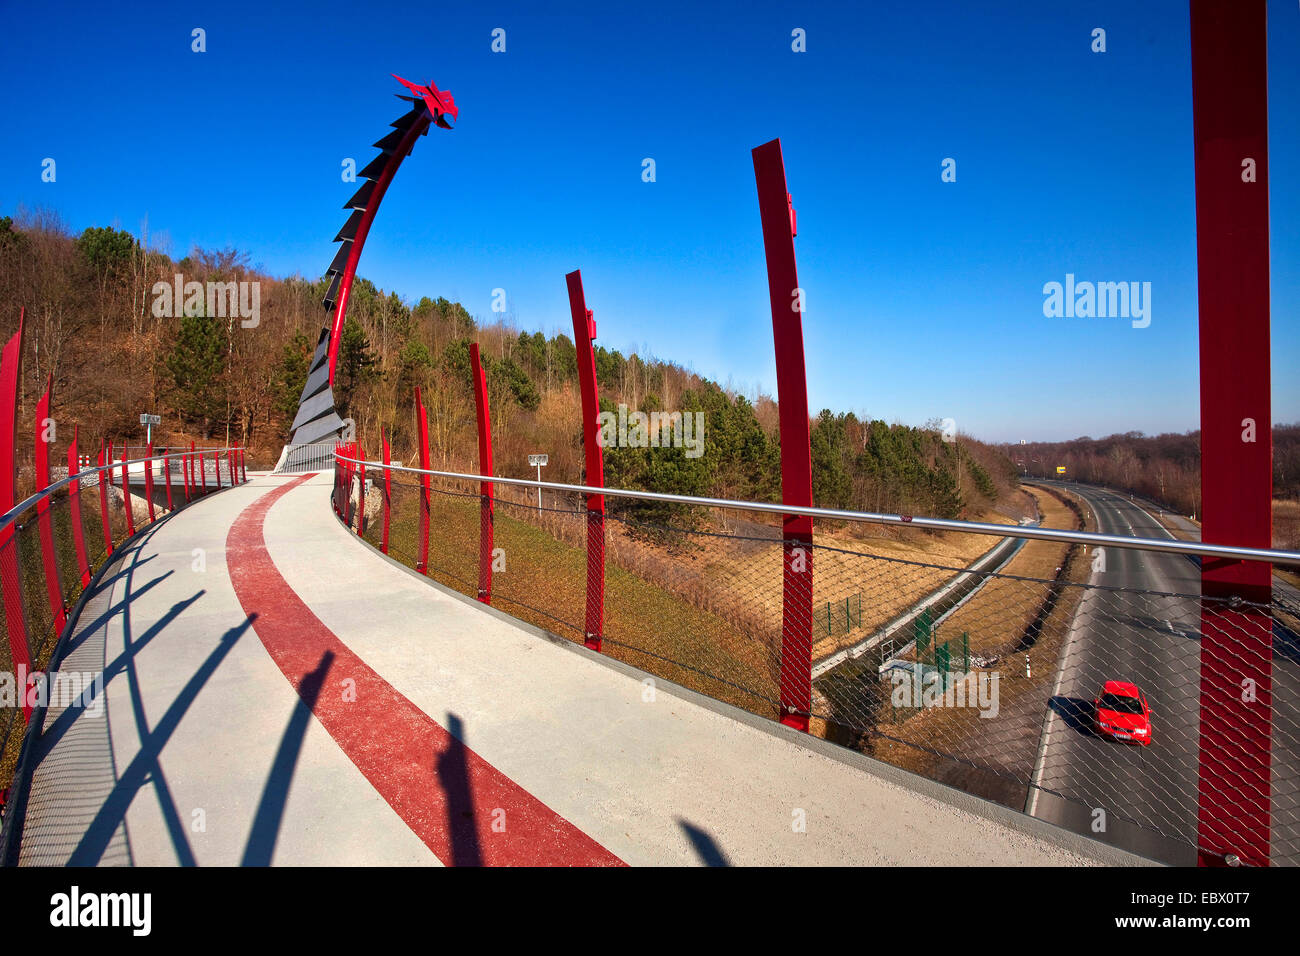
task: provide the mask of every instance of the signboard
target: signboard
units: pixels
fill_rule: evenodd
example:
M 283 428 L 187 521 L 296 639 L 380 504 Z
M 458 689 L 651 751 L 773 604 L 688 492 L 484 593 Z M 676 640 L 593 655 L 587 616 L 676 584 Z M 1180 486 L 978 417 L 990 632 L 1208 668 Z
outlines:
M 161 421 L 160 415 L 150 414 L 141 414 L 140 419 L 140 424 L 146 426 L 159 425 Z
M 1066 466 L 1056 466 L 1056 474 L 1066 474 Z
M 528 457 L 528 464 L 531 466 L 544 466 L 548 464 L 548 454 L 530 454 Z

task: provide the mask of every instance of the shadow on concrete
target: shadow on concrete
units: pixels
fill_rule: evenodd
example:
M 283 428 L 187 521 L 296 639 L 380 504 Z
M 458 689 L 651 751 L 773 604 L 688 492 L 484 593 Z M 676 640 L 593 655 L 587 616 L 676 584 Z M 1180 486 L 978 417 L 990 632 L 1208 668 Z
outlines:
M 708 832 L 678 817 L 677 822 L 690 840 L 697 855 L 703 864 L 710 867 L 727 867 L 731 865 L 729 860 L 713 838 Z
M 94 705 L 95 700 L 104 690 L 114 677 L 124 672 L 128 665 L 128 657 L 146 646 L 181 614 L 199 600 L 207 591 L 201 590 L 190 597 L 173 605 L 166 614 L 143 633 L 138 641 L 112 661 L 104 665 L 101 685 L 93 685 L 84 692 L 79 705 L 68 708 L 41 733 L 37 752 L 42 758 L 49 753 L 83 712 Z M 95 620 L 100 627 L 109 621 L 115 612 L 125 613 L 127 602 L 144 593 L 172 572 L 168 572 L 136 591 Z
M 302 748 L 302 744 L 321 690 L 335 657 L 333 651 L 325 650 L 317 668 L 305 675 L 299 686 L 294 708 L 286 728 L 262 793 L 241 863 L 244 866 L 267 866 L 271 864 L 289 788 Z
M 132 656 L 145 642 L 144 637 L 138 642 L 128 641 L 124 665 L 131 687 L 132 703 L 136 724 L 140 737 L 140 750 L 120 775 L 109 796 L 100 808 L 68 860 L 69 865 L 96 865 L 139 790 L 149 783 L 153 785 L 175 850 L 182 865 L 195 865 L 196 861 L 188 842 L 184 825 L 172 799 L 159 762 L 161 752 L 199 692 L 254 621 L 255 615 L 250 616 L 223 634 L 218 645 L 180 691 L 154 728 L 150 729 L 144 713 Z M 201 592 L 182 604 L 186 606 L 201 597 Z M 164 621 L 160 621 L 150 630 L 156 633 Z
M 435 768 L 437 782 L 442 786 L 446 799 L 449 832 L 451 840 L 451 866 L 481 866 L 484 862 L 478 834 L 473 794 L 468 769 L 463 721 L 456 714 L 448 712 L 446 728 L 451 736 L 451 741 L 446 750 L 438 757 Z

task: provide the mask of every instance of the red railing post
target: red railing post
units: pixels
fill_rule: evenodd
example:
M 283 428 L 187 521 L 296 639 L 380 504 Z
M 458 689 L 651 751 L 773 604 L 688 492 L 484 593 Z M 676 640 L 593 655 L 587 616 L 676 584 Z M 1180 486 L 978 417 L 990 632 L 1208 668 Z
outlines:
M 196 444 L 191 440 L 190 449 L 191 484 L 195 497 L 207 494 L 202 454 L 196 454 Z
M 144 466 L 145 492 L 150 525 L 154 523 L 156 519 L 155 507 L 153 497 L 153 448 L 151 440 L 146 446 L 146 461 Z
M 430 476 L 423 472 L 420 477 L 421 491 L 419 527 L 419 538 L 417 558 L 417 571 L 428 574 L 428 553 L 430 524 L 431 490 Z M 430 459 L 427 412 L 423 404 L 420 387 L 416 385 L 415 394 L 419 435 L 420 467 L 426 472 L 431 468 Z
M 122 450 L 121 463 L 122 486 L 128 537 L 133 536 L 135 532 L 133 516 L 133 509 L 130 497 L 130 491 L 128 457 L 128 446 L 124 445 Z
M 479 343 L 471 343 L 470 350 L 475 395 L 478 442 L 479 474 L 489 478 L 493 475 L 493 461 L 489 406 L 486 379 L 480 358 Z M 480 544 L 478 598 L 482 603 L 491 604 L 492 570 L 494 539 L 494 486 L 492 481 L 482 481 L 480 485 Z
M 358 512 L 356 533 L 360 537 L 364 537 L 365 525 L 365 455 L 364 450 L 358 442 L 355 457 L 358 461 Z
M 1192 0 L 1190 8 L 1198 269 L 1201 410 L 1202 541 L 1267 549 L 1271 544 L 1272 459 L 1270 389 L 1270 298 L 1268 192 L 1267 40 L 1265 0 L 1231 4 Z M 1198 859 L 1201 865 L 1223 865 L 1231 855 L 1248 865 L 1267 866 L 1270 861 L 1272 690 L 1272 623 L 1266 611 L 1223 603 L 1235 599 L 1266 605 L 1272 600 L 1271 566 L 1265 562 L 1218 560 L 1202 561 L 1202 634 L 1200 642 L 1200 699 Z
M 782 469 L 782 504 L 812 507 L 812 481 L 809 420 L 802 330 L 803 292 L 798 283 L 794 246 L 795 215 L 787 184 L 779 138 L 752 150 L 767 268 L 776 360 Z M 807 732 L 812 702 L 812 517 L 787 515 L 783 523 L 783 600 L 780 672 L 780 721 L 785 724 Z
M 167 508 L 169 513 L 175 510 L 173 502 L 172 485 L 172 479 L 170 467 L 170 460 L 171 456 L 168 449 L 163 449 L 163 465 L 166 482 L 166 494 Z
M 61 634 L 67 618 L 54 542 L 51 514 L 51 497 L 47 496 L 37 502 L 36 508 L 46 588 L 55 634 Z M 52 372 L 47 378 L 46 387 L 36 406 L 34 437 L 35 463 L 35 492 L 43 491 L 50 485 L 50 446 L 53 442 L 50 413 L 52 389 Z
M 97 455 L 98 475 L 98 482 L 100 494 L 101 515 L 106 553 L 106 558 L 111 556 L 114 551 L 110 519 L 109 488 L 111 481 L 111 473 L 112 459 L 111 450 L 106 454 L 104 441 L 101 437 L 101 446 Z
M 22 694 L 21 705 L 25 720 L 30 720 L 31 710 L 28 692 L 34 679 L 32 672 L 28 633 L 24 611 L 17 533 L 14 523 L 0 529 L 0 587 L 3 593 L 4 609 L 12 664 L 16 673 L 15 686 Z M 16 504 L 16 445 L 24 311 L 20 311 L 18 328 L 0 354 L 0 400 L 4 403 L 0 418 L 0 512 L 8 513 Z
M 335 443 L 333 470 L 333 486 L 331 496 L 331 505 L 337 516 L 339 512 L 338 502 L 339 500 L 340 467 L 341 469 L 340 455 L 341 444 Z
M 82 589 L 89 586 L 91 575 L 82 517 L 81 502 L 81 481 L 78 477 L 69 484 L 69 500 L 70 518 L 72 525 L 75 551 L 79 570 Z M 82 471 L 78 451 L 78 429 L 75 425 L 73 438 L 67 454 L 69 476 L 77 475 Z
M 243 483 L 247 483 L 246 456 L 246 449 L 242 446 L 239 447 L 239 458 L 241 477 Z
M 214 463 L 214 475 L 216 487 L 216 490 L 220 490 L 222 486 L 221 484 L 220 465 L 220 451 L 214 451 L 212 456 Z
M 592 311 L 586 308 L 580 269 L 566 275 L 575 339 L 581 394 L 585 459 L 585 485 L 603 488 L 603 454 L 600 438 L 598 390 L 593 345 L 596 329 Z M 587 499 L 587 553 L 584 643 L 590 649 L 600 651 L 602 646 L 605 572 L 605 508 L 603 494 L 588 494 Z
M 391 462 L 389 442 L 381 425 L 381 438 L 383 449 L 383 461 L 384 465 L 383 482 L 383 504 L 382 511 L 383 515 L 382 548 L 383 553 L 387 554 L 389 547 L 390 514 L 391 504 L 391 474 L 389 466 Z

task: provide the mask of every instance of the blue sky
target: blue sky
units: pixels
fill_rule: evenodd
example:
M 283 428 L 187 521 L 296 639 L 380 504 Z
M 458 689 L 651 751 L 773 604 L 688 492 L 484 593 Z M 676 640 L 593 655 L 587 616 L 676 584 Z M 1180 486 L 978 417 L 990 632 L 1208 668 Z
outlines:
M 770 318 L 750 148 L 780 136 L 796 210 L 811 405 L 911 423 L 951 416 L 962 431 L 988 440 L 1057 439 L 1122 431 L 1181 431 L 1198 426 L 1194 190 L 1187 3 L 1004 3 L 487 4 L 471 10 L 439 4 L 57 3 L 0 3 L 0 61 L 4 83 L 1 215 L 22 204 L 56 209 L 73 229 L 113 224 L 167 238 L 169 253 L 237 245 L 270 274 L 318 276 L 327 267 L 353 186 L 340 180 L 342 159 L 371 160 L 373 144 L 403 110 L 391 72 L 451 90 L 461 111 L 456 130 L 431 130 L 402 168 L 377 217 L 359 272 L 410 301 L 441 294 L 490 319 L 493 288 L 504 288 L 520 329 L 571 330 L 563 274 L 580 267 L 603 345 L 650 352 L 742 389 L 776 391 Z M 1300 3 L 1269 3 L 1274 421 L 1300 421 Z M 1044 318 L 1042 286 L 1069 273 L 1081 280 L 1151 282 L 1151 326 L 1135 330 L 1126 319 Z M 1107 52 L 1090 52 L 1092 28 L 1107 30 Z M 191 52 L 192 28 L 206 30 L 207 53 Z M 57 182 L 40 181 L 43 158 L 57 160 Z M 941 161 L 956 159 L 957 182 L 941 183 Z M 791 52 L 793 28 L 806 30 L 807 53 Z M 506 29 L 506 53 L 490 52 L 495 27 Z M 642 159 L 655 159 L 657 182 L 642 182 Z

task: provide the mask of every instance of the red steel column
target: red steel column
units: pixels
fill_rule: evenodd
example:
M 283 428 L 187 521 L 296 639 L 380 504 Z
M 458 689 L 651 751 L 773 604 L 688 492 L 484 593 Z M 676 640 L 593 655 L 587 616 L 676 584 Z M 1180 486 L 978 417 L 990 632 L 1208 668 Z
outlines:
M 163 461 L 163 465 L 166 482 L 166 499 L 168 512 L 174 511 L 173 497 L 172 492 L 172 480 L 170 468 L 172 456 L 164 448 Z
M 782 467 L 782 503 L 810 508 L 813 504 L 809 421 L 802 328 L 803 294 L 798 282 L 794 246 L 795 216 L 787 185 L 779 138 L 752 150 L 766 257 L 775 346 Z M 811 708 L 812 548 L 812 517 L 786 516 L 783 523 L 784 553 L 780 699 L 782 723 L 807 732 Z
M 493 474 L 493 459 L 489 407 L 486 379 L 480 358 L 479 343 L 471 343 L 470 350 L 475 395 L 478 441 L 479 474 L 490 478 Z M 480 485 L 480 545 L 478 599 L 485 604 L 491 604 L 492 566 L 494 539 L 494 486 L 492 481 L 482 481 Z
M 70 518 L 72 525 L 75 551 L 83 589 L 90 584 L 91 574 L 82 518 L 81 501 L 81 479 L 76 479 L 69 485 L 69 500 Z M 74 425 L 74 435 L 67 454 L 69 476 L 80 474 L 81 470 L 78 451 L 78 429 Z
M 340 514 L 339 503 L 339 495 L 341 464 L 340 458 L 342 445 L 336 441 L 335 445 L 333 475 L 333 487 L 331 499 L 332 507 L 336 514 Z
M 153 498 L 153 448 L 151 440 L 146 446 L 146 462 L 144 466 L 145 492 L 150 525 L 154 523 L 156 519 L 155 508 Z
M 128 456 L 128 446 L 124 445 L 121 460 L 122 489 L 123 493 L 128 537 L 133 536 L 135 531 L 132 506 L 130 496 Z
M 1272 454 L 1270 392 L 1267 83 L 1266 10 L 1264 0 L 1243 0 L 1234 3 L 1191 0 L 1191 50 L 1196 189 L 1201 394 L 1202 540 L 1220 544 L 1267 548 L 1271 545 Z M 1198 852 L 1200 865 L 1221 865 L 1230 853 L 1249 865 L 1268 866 L 1270 846 L 1270 745 L 1272 718 L 1271 622 L 1267 613 L 1208 601 L 1202 603 L 1200 756 Z M 1271 566 L 1266 563 L 1208 559 L 1202 562 L 1202 595 L 1207 598 L 1237 598 L 1266 605 L 1271 599 Z
M 97 458 L 97 463 L 100 469 L 98 473 L 98 480 L 100 495 L 101 516 L 106 552 L 106 558 L 112 555 L 114 549 L 113 544 L 110 520 L 110 510 L 108 489 L 111 482 L 111 470 L 112 460 L 111 451 L 107 453 L 107 458 L 103 439 L 101 437 L 101 446 Z
M 430 522 L 430 496 L 431 492 L 430 476 L 426 473 L 420 475 L 421 491 L 418 550 L 417 555 L 417 572 L 428 574 L 428 553 Z M 422 401 L 421 389 L 417 386 L 415 390 L 419 434 L 420 466 L 426 472 L 430 469 L 430 456 L 427 413 Z
M 214 471 L 214 475 L 216 487 L 216 490 L 220 490 L 222 486 L 221 484 L 220 463 L 220 451 L 213 451 Z
M 391 495 L 391 474 L 388 466 L 391 462 L 389 442 L 381 425 L 381 438 L 383 449 L 383 461 L 384 465 L 382 510 L 383 518 L 382 541 L 381 548 L 384 554 L 388 554 L 389 542 Z
M 20 311 L 18 328 L 0 354 L 0 400 L 4 403 L 0 418 L 0 510 L 7 514 L 16 504 L 16 444 L 24 312 Z M 12 663 L 16 672 L 24 674 L 22 708 L 25 720 L 30 720 L 31 709 L 27 692 L 33 679 L 26 622 L 24 613 L 17 539 L 15 525 L 9 524 L 0 530 L 0 581 Z
M 575 339 L 581 394 L 586 475 L 584 483 L 588 486 L 603 488 L 603 453 L 599 438 L 599 408 L 593 344 L 596 328 L 592 311 L 586 308 L 580 269 L 566 275 Z M 589 648 L 600 652 L 602 646 L 605 572 L 605 518 L 604 495 L 591 493 L 587 499 L 588 530 L 587 539 L 586 599 L 584 643 Z
M 37 501 L 36 508 L 46 590 L 56 634 L 61 634 L 66 623 L 66 607 L 63 600 L 58 564 L 54 546 L 50 496 Z M 46 489 L 51 482 L 49 454 L 51 439 L 47 439 L 47 424 L 50 420 L 50 406 L 52 390 L 52 373 L 47 378 L 46 388 L 36 405 L 34 437 L 35 463 L 35 491 L 40 492 Z
M 358 483 L 359 487 L 358 502 L 357 533 L 358 537 L 364 537 L 365 527 L 365 455 L 364 450 L 358 442 L 355 457 L 359 463 L 358 467 Z

